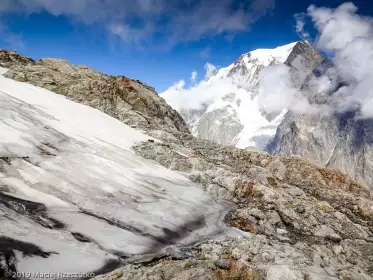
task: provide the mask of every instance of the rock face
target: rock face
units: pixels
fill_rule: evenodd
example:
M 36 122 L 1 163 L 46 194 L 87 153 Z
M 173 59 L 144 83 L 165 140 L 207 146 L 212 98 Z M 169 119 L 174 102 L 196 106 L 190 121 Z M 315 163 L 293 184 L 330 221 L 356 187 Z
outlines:
M 300 88 L 306 79 L 309 75 L 315 68 L 318 65 L 324 60 L 324 57 L 309 43 L 305 41 L 299 41 L 295 46 L 292 51 L 289 55 L 285 62 L 286 65 L 290 66 L 291 70 L 293 86 L 297 88 Z
M 209 112 L 205 112 L 199 120 L 196 127 L 192 127 L 192 131 L 196 131 L 196 136 L 209 140 L 214 141 L 219 140 L 218 142 L 224 145 L 230 145 L 235 144 L 237 140 L 236 136 L 241 132 L 244 127 L 239 118 L 238 114 L 232 106 L 228 105 L 226 107 L 217 109 Z
M 0 51 L 0 64 L 9 69 L 5 76 L 19 81 L 33 84 L 63 95 L 74 101 L 90 106 L 118 119 L 126 124 L 142 128 L 161 128 L 189 132 L 188 128 L 181 116 L 174 110 L 157 94 L 153 88 L 139 81 L 132 80 L 122 76 L 110 76 L 93 70 L 85 66 L 79 65 L 73 65 L 66 61 L 59 59 L 42 59 L 36 62 L 31 59 L 24 57 L 14 52 Z
M 292 113 L 288 113 L 279 128 L 275 140 L 271 143 L 270 150 L 274 153 L 280 155 L 299 155 L 311 160 L 320 165 L 339 169 L 350 176 L 367 184 L 372 188 L 373 184 L 373 149 L 372 144 L 373 134 L 373 121 L 368 119 L 354 119 L 355 112 L 347 112 L 339 116 L 327 117 L 318 115 L 310 116 L 298 116 Z
M 329 115 L 321 114 L 297 114 L 292 112 L 288 112 L 279 127 L 275 137 L 268 147 L 269 152 L 280 155 L 299 155 L 311 160 L 320 165 L 335 168 L 340 170 L 357 180 L 367 183 L 372 189 L 373 185 L 373 119 L 362 119 L 358 117 L 359 108 Z M 334 85 L 329 91 L 320 96 L 312 82 L 313 77 L 324 75 L 331 70 L 333 65 L 330 61 L 325 60 L 316 67 L 312 74 L 306 80 L 301 89 L 301 93 L 308 97 L 311 104 L 323 105 L 327 104 L 332 107 L 338 102 L 333 93 L 345 83 L 338 78 L 340 77 L 329 74 L 330 84 Z

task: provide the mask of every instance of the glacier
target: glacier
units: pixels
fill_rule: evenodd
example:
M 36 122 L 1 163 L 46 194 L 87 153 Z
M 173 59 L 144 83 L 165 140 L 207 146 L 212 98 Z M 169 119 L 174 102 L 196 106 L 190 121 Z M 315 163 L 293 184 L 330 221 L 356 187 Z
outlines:
M 0 261 L 0 269 L 6 260 L 12 262 L 18 272 L 49 273 L 104 273 L 126 261 L 145 258 L 150 255 L 162 253 L 168 246 L 180 246 L 223 234 L 237 234 L 223 224 L 223 218 L 231 206 L 226 201 L 214 199 L 181 174 L 167 169 L 156 163 L 136 155 L 132 147 L 144 141 L 158 141 L 95 109 L 70 101 L 65 97 L 38 87 L 8 79 L 0 75 L 0 246 L 6 254 Z M 1 68 L 1 73 L 5 73 L 6 69 Z

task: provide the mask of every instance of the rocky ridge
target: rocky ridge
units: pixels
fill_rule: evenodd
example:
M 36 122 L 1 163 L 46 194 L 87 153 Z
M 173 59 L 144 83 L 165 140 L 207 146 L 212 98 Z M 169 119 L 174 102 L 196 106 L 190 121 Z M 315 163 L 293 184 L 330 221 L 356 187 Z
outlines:
M 0 66 L 8 69 L 5 76 L 21 82 L 25 82 L 42 87 L 65 96 L 72 100 L 95 108 L 131 126 L 139 128 L 156 128 L 163 127 L 169 129 L 185 132 L 189 132 L 188 128 L 181 116 L 174 110 L 157 94 L 153 88 L 137 80 L 133 80 L 122 76 L 110 76 L 91 69 L 86 66 L 80 65 L 73 65 L 66 61 L 61 59 L 41 59 L 36 62 L 33 60 L 13 52 L 1 50 L 0 53 Z
M 21 55 L 14 51 L 0 50 L 0 67 L 7 68 L 8 68 L 14 65 L 26 65 L 35 64 L 35 61 L 31 58 Z
M 161 119 L 145 126 L 141 121 L 137 124 L 137 116 L 130 119 L 129 123 L 146 131 L 147 134 L 160 141 L 149 140 L 134 147 L 137 154 L 182 174 L 197 184 L 213 197 L 226 200 L 233 206 L 223 222 L 242 231 L 242 237 L 238 238 L 227 237 L 216 240 L 202 240 L 197 244 L 186 246 L 170 247 L 166 252 L 151 258 L 146 262 L 123 262 L 123 266 L 107 274 L 96 277 L 100 279 L 162 280 L 203 279 L 221 280 L 234 279 L 279 280 L 296 279 L 312 280 L 325 279 L 373 279 L 373 200 L 369 189 L 338 171 L 317 166 L 299 157 L 281 157 L 243 150 L 196 138 L 181 129 L 176 129 L 176 124 L 155 126 Z M 92 82 L 98 79 L 96 75 L 104 75 L 85 68 L 77 72 L 88 72 L 84 79 L 72 78 L 75 72 L 69 73 L 78 66 L 48 60 L 29 65 L 17 66 L 11 65 L 6 75 L 21 80 L 30 75 L 25 69 L 30 69 L 32 79 L 28 82 L 37 83 L 41 86 L 72 94 L 73 98 L 77 98 L 75 88 L 86 89 L 86 81 Z M 45 82 L 61 71 L 67 75 L 68 79 L 57 78 L 58 85 Z M 145 91 L 140 90 L 138 99 L 142 99 Z M 174 111 L 163 114 L 165 118 Z M 90 105 L 83 99 L 79 102 Z M 88 95 L 81 91 L 81 96 Z M 153 113 L 143 112 L 148 115 Z

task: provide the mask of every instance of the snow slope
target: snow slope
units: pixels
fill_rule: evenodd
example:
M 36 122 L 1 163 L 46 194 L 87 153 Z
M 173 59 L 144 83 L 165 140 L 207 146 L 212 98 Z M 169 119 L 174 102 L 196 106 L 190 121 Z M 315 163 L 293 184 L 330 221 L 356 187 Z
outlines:
M 160 95 L 173 107 L 180 112 L 191 127 L 191 131 L 198 137 L 215 141 L 227 145 L 233 145 L 239 148 L 245 148 L 250 147 L 258 149 L 264 149 L 268 142 L 274 137 L 277 128 L 286 112 L 286 110 L 271 118 L 263 114 L 258 98 L 260 73 L 264 68 L 270 65 L 284 63 L 298 42 L 289 44 L 272 49 L 259 49 L 243 54 L 233 63 L 227 67 L 221 69 L 206 81 L 202 81 L 197 85 L 187 89 L 183 87 L 171 87 Z
M 183 176 L 135 154 L 131 147 L 137 143 L 147 141 L 149 137 L 94 109 L 71 101 L 62 96 L 31 85 L 0 77 L 0 266 L 4 268 L 4 256 L 17 258 L 16 269 L 21 272 L 57 273 L 62 272 L 78 273 L 89 272 L 102 272 L 117 264 L 125 257 L 138 256 L 155 252 L 170 245 L 192 242 L 226 229 L 222 222 L 227 207 L 224 202 L 215 201 L 194 184 Z

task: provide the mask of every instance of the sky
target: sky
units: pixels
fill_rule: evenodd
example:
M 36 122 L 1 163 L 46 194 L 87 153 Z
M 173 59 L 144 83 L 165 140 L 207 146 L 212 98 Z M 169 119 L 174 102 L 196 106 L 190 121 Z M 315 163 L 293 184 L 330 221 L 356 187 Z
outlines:
M 201 0 L 79 0 L 0 0 L 0 49 L 11 49 L 36 59 L 44 57 L 55 57 L 65 59 L 75 64 L 83 64 L 100 71 L 114 75 L 121 75 L 140 80 L 156 88 L 161 93 L 181 78 L 193 84 L 205 77 L 205 64 L 209 63 L 219 68 L 229 65 L 242 54 L 257 48 L 271 48 L 300 40 L 302 35 L 297 28 L 296 15 L 306 12 L 310 4 L 335 8 L 346 1 L 336 0 Z M 352 2 L 359 8 L 359 14 L 373 16 L 373 0 L 357 0 Z M 308 32 L 313 38 L 312 24 Z

